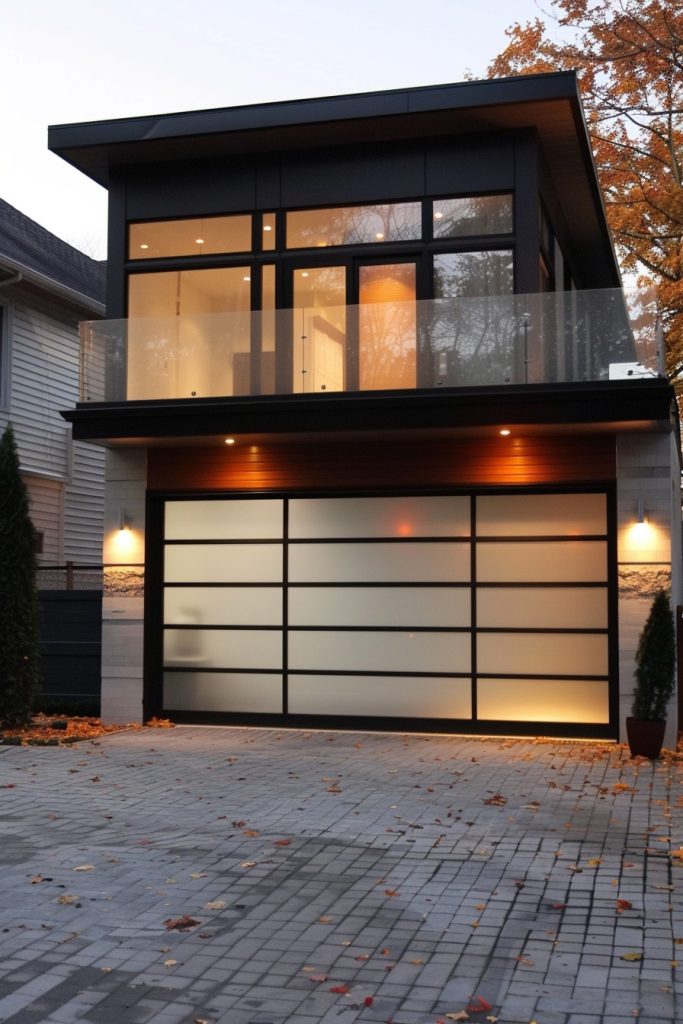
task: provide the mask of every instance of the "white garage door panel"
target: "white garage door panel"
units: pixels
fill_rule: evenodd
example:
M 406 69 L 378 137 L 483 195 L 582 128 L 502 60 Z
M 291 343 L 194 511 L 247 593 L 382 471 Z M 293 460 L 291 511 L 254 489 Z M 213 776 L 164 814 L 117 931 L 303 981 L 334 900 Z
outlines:
M 165 534 L 167 540 L 218 539 L 278 539 L 282 537 L 282 500 L 259 499 L 255 500 L 244 500 L 236 499 L 230 501 L 208 500 L 168 501 L 165 507 Z
M 608 687 L 607 681 L 566 681 L 534 679 L 512 680 L 489 680 L 480 678 L 478 682 L 478 717 L 485 720 L 520 722 L 565 722 L 595 724 L 605 724 L 609 722 Z
M 403 497 L 368 498 L 289 499 L 289 537 L 294 538 L 409 537 L 470 536 L 470 498 L 457 496 L 437 497 Z
M 606 499 L 604 494 L 549 494 L 545 495 L 506 495 L 480 496 L 477 500 L 477 532 L 479 536 L 532 536 L 555 535 L 600 535 L 606 533 Z
M 282 582 L 282 545 L 238 544 L 185 544 L 179 545 L 167 545 L 165 549 L 165 582 L 179 583 L 216 582 Z
M 583 588 L 579 587 L 561 588 L 491 588 L 478 588 L 477 595 L 477 623 L 479 627 L 516 628 L 606 628 L 608 623 L 607 588 Z
M 606 635 L 586 634 L 517 633 L 479 634 L 477 640 L 477 659 L 478 671 L 482 673 L 519 674 L 606 675 L 608 668 L 608 644 Z
M 164 641 L 164 663 L 166 667 L 211 668 L 240 668 L 277 669 L 282 667 L 282 633 L 278 630 L 204 630 L 200 629 L 184 630 L 170 628 L 165 630 Z
M 291 670 L 346 671 L 466 672 L 470 670 L 471 644 L 469 633 L 443 634 L 435 633 L 291 631 L 289 635 L 289 665 Z
M 599 541 L 547 541 L 531 542 L 516 543 L 481 543 L 477 545 L 477 579 L 482 582 L 604 582 L 607 577 L 607 554 L 606 543 Z
M 398 587 L 293 587 L 289 589 L 289 623 L 293 626 L 341 625 L 346 626 L 398 626 L 469 627 L 471 618 L 470 608 L 471 596 L 469 587 L 458 588 Z
M 170 710 L 178 710 L 216 712 L 245 712 L 282 713 L 282 679 L 280 675 L 264 675 L 244 673 L 204 673 L 200 672 L 180 673 L 166 671 L 164 675 L 164 706 Z
M 282 625 L 282 590 L 278 587 L 181 587 L 166 587 L 164 597 L 164 620 L 167 625 Z
M 337 715 L 363 715 L 383 717 L 448 718 L 471 718 L 471 685 L 468 679 L 444 678 L 345 676 L 305 676 L 289 675 L 289 711 L 294 714 Z
M 330 543 L 292 544 L 289 548 L 289 579 L 293 583 L 340 582 L 453 582 L 468 581 L 470 573 L 470 549 L 467 543 L 390 543 Z

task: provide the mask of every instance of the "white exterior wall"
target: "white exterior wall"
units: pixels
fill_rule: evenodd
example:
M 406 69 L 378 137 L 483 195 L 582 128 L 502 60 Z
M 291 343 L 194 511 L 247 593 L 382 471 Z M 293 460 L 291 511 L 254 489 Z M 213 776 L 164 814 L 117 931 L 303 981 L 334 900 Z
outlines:
M 78 400 L 79 374 L 78 312 L 35 296 L 20 287 L 0 290 L 0 303 L 6 308 L 4 369 L 6 377 L 5 402 L 0 408 L 0 430 L 12 421 L 18 446 L 21 470 L 28 487 L 36 528 L 44 532 L 44 550 L 38 564 L 60 563 L 67 560 L 83 564 L 99 564 L 101 557 L 104 480 L 104 451 L 96 445 L 72 442 L 70 426 L 61 418 L 60 411 L 73 408 Z
M 619 620 L 619 698 L 620 741 L 625 742 L 625 718 L 630 715 L 634 680 L 634 658 L 640 634 L 648 614 L 653 596 L 657 589 L 671 587 L 672 607 L 683 603 L 683 585 L 681 563 L 681 504 L 679 460 L 675 437 L 669 433 L 623 434 L 617 438 L 617 508 L 618 530 Z M 669 709 L 665 747 L 676 748 L 677 698 L 674 693 Z M 639 499 L 643 501 L 647 524 L 641 527 L 636 526 Z
M 107 450 L 103 558 L 105 564 L 103 604 L 101 713 L 104 722 L 142 722 L 144 632 L 143 607 L 144 585 L 146 450 Z M 121 532 L 122 515 L 131 527 Z

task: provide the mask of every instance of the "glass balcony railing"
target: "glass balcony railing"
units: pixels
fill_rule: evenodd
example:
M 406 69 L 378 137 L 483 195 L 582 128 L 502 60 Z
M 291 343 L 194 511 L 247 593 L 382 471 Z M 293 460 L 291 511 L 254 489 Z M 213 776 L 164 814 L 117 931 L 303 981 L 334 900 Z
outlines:
M 220 313 L 88 322 L 81 325 L 81 401 L 110 402 L 387 390 L 404 390 L 596 381 L 657 376 L 660 349 L 654 293 L 627 295 L 618 289 L 307 308 L 248 313 Z

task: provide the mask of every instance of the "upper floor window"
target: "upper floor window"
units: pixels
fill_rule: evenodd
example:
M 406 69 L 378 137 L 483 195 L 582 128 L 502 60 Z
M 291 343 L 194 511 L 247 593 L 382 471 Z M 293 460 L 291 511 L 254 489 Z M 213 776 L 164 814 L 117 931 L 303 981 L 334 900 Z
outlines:
M 513 231 L 512 194 L 502 194 L 440 199 L 433 201 L 433 238 L 457 238 L 467 236 L 509 234 Z
M 422 204 L 418 202 L 400 203 L 292 211 L 286 214 L 286 245 L 288 249 L 303 248 L 321 248 L 332 246 L 418 240 L 422 238 Z
M 138 223 L 129 225 L 129 259 L 141 259 L 249 252 L 252 247 L 252 216 L 238 215 Z

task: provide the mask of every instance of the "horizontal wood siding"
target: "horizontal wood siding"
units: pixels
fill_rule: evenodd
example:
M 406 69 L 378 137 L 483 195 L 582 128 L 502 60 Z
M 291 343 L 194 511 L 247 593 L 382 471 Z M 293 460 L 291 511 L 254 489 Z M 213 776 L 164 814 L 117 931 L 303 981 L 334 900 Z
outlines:
M 37 556 L 38 564 L 60 564 L 63 559 L 62 536 L 63 514 L 63 486 L 61 482 L 37 477 L 23 476 L 28 492 L 30 517 L 35 529 L 42 534 L 42 550 Z
M 239 446 L 204 449 L 150 449 L 148 461 L 148 486 L 152 490 L 273 490 L 455 486 L 520 486 L 607 481 L 615 478 L 614 438 L 607 436 L 587 436 L 579 438 L 534 436 L 525 438 L 467 438 L 443 440 L 375 441 L 352 443 Z
M 74 407 L 78 399 L 79 377 L 79 341 L 77 317 L 56 305 L 45 303 L 16 289 L 11 294 L 17 301 L 9 302 L 8 321 L 10 344 L 10 410 L 1 420 L 12 422 L 17 440 L 22 471 L 35 480 L 41 476 L 50 481 L 57 481 L 64 490 L 64 511 L 60 521 L 59 556 L 54 560 L 99 563 L 102 556 L 102 526 L 104 483 L 104 450 L 85 443 L 72 443 L 70 429 L 59 412 Z M 46 549 L 42 562 L 50 560 L 54 545 L 50 544 L 50 559 Z

